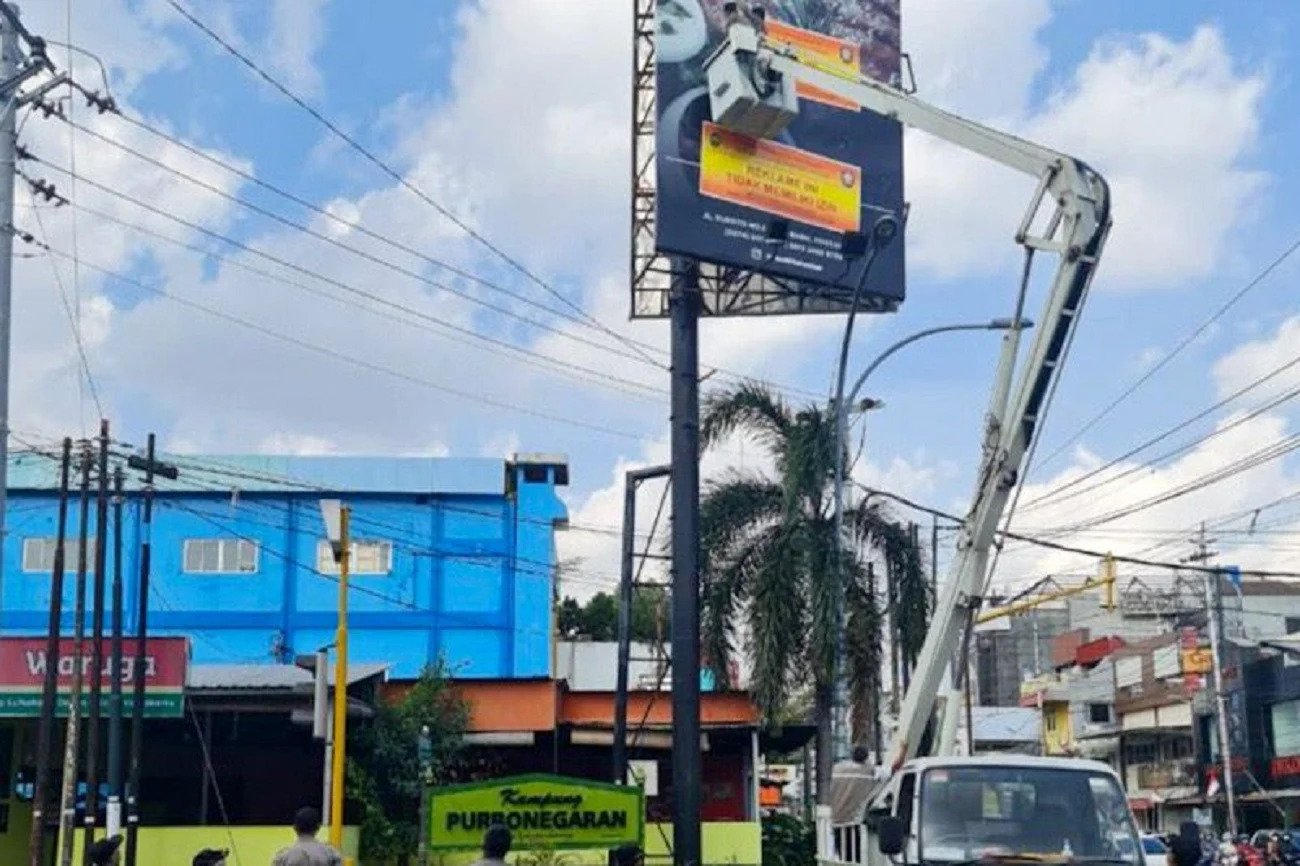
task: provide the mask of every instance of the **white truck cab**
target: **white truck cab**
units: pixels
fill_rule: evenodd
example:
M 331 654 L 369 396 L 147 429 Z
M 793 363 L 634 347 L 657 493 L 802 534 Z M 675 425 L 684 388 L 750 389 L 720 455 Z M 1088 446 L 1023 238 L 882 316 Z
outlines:
M 1139 836 L 1118 776 L 1105 764 L 1089 760 L 995 755 L 971 757 L 918 758 L 904 764 L 874 799 L 867 816 L 868 838 L 863 857 L 872 866 L 940 866 L 973 863 L 1070 863 L 1094 866 L 1142 866 Z

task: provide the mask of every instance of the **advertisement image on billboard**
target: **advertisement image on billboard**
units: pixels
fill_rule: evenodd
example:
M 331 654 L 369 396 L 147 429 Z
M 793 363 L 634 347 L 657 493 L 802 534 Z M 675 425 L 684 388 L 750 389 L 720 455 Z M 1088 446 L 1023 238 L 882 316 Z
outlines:
M 800 82 L 796 88 L 799 110 L 793 121 L 774 139 L 755 139 L 722 127 L 711 118 L 705 61 L 725 38 L 724 0 L 657 0 L 655 56 L 655 248 L 660 254 L 686 257 L 719 266 L 726 273 L 759 273 L 790 292 L 846 303 L 860 283 L 867 263 L 862 239 L 881 215 L 903 220 L 902 134 L 899 123 L 858 108 L 837 95 Z M 764 0 L 766 37 L 819 67 L 896 83 L 899 76 L 899 0 Z M 880 252 L 864 285 L 864 308 L 890 309 L 904 298 L 904 245 L 900 238 Z M 818 309 L 836 309 L 834 302 Z

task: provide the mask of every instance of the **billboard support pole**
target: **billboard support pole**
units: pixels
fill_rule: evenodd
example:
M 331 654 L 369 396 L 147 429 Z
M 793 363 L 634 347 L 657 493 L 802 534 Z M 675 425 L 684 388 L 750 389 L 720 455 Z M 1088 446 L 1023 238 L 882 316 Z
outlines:
M 44 812 L 48 804 L 51 779 L 51 756 L 56 718 L 56 697 L 62 618 L 68 500 L 72 442 L 71 438 L 64 438 L 62 446 L 57 524 L 51 586 L 51 596 L 44 677 L 42 688 L 41 711 L 38 730 L 37 763 L 28 859 L 29 866 L 43 866 L 47 819 Z
M 673 853 L 676 866 L 699 866 L 701 859 L 701 767 L 699 625 L 699 393 L 698 326 L 701 302 L 698 261 L 675 257 L 670 297 L 671 361 L 672 603 L 672 699 Z

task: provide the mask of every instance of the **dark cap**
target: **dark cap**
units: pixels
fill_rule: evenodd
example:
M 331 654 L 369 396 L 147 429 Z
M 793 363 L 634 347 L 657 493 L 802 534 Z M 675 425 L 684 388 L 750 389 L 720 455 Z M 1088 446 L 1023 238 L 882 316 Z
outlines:
M 204 849 L 194 856 L 191 866 L 214 866 L 221 863 L 227 858 L 229 851 L 222 849 Z
M 89 848 L 87 852 L 88 859 L 92 866 L 108 866 L 112 861 L 113 856 L 122 843 L 123 838 L 120 834 L 94 842 Z

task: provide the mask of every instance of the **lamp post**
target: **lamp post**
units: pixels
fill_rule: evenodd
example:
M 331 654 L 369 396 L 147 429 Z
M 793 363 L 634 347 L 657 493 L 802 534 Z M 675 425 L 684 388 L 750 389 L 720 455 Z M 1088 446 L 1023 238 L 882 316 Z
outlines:
M 342 848 L 346 733 L 348 644 L 347 611 L 350 550 L 350 508 L 339 500 L 329 499 L 320 502 L 322 516 L 335 561 L 339 567 L 338 620 L 336 638 L 336 659 L 334 675 L 333 732 L 330 803 L 329 841 L 337 850 Z
M 835 414 L 835 462 L 833 483 L 834 537 L 842 542 L 845 480 L 844 447 L 849 419 L 847 407 L 855 401 L 866 381 L 884 361 L 906 346 L 928 337 L 944 333 L 964 331 L 1016 331 L 1032 328 L 1032 320 L 996 319 L 982 323 L 957 324 L 924 329 L 901 339 L 884 350 L 865 368 L 846 397 L 844 390 L 849 347 L 854 319 L 851 311 L 841 349 L 833 406 Z M 835 762 L 849 757 L 849 732 L 846 681 L 845 588 L 841 557 L 836 556 L 836 565 L 840 599 L 836 615 L 836 648 L 834 660 L 834 713 L 832 726 Z

